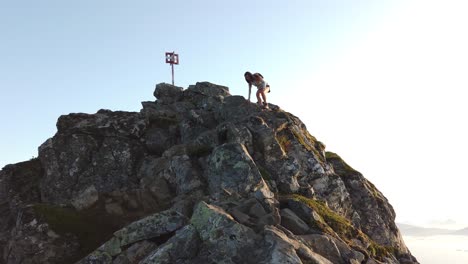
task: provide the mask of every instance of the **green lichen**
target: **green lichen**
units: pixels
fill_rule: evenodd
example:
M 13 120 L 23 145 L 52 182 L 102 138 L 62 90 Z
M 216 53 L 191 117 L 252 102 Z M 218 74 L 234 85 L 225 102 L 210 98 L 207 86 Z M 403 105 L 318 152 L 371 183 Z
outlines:
M 207 224 L 209 219 L 213 216 L 213 211 L 209 208 L 207 204 L 203 202 L 200 202 L 196 207 L 190 221 L 193 226 L 200 232 L 203 228 L 203 226 Z
M 112 256 L 115 256 L 121 253 L 121 246 L 120 239 L 116 237 L 113 237 L 113 238 L 105 243 L 103 247 L 105 252 Z

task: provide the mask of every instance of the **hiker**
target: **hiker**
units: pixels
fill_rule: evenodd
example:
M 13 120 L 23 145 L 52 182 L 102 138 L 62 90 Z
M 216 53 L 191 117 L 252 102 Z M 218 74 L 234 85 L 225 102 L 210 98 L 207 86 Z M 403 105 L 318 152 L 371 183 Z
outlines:
M 263 108 L 268 109 L 268 104 L 266 100 L 266 96 L 265 93 L 269 92 L 270 88 L 269 84 L 264 81 L 262 74 L 258 73 L 253 74 L 247 71 L 244 75 L 245 79 L 247 82 L 249 86 L 249 92 L 248 101 L 250 102 L 251 87 L 253 85 L 257 87 L 257 91 L 256 95 L 257 99 L 257 104 L 261 105 Z

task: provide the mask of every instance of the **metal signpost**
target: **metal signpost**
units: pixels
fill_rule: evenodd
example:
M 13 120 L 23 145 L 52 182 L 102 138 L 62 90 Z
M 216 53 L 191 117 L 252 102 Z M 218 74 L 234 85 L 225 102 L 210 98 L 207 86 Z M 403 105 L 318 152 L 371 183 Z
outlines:
M 174 85 L 174 64 L 178 65 L 179 63 L 179 59 L 178 54 L 175 54 L 175 52 L 167 52 L 165 53 L 166 63 L 167 63 L 171 64 L 172 70 L 172 85 Z

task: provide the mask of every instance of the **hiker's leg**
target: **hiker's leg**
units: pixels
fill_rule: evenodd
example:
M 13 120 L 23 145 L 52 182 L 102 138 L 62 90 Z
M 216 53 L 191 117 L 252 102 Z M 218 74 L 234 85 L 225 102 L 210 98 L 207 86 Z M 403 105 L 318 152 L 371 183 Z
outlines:
M 262 90 L 258 89 L 256 93 L 257 101 L 257 103 L 261 103 L 262 102 L 260 96 L 260 91 Z
M 265 90 L 267 89 L 261 89 L 260 92 L 262 98 L 264 103 L 268 102 L 266 100 Z

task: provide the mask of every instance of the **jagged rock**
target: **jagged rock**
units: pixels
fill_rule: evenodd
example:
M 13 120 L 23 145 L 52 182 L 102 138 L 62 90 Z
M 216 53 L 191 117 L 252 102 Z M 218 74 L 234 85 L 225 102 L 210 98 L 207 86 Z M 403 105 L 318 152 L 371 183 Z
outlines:
M 176 139 L 173 134 L 171 134 L 168 130 L 160 128 L 150 128 L 145 135 L 144 139 L 146 148 L 148 149 L 150 153 L 156 155 L 160 155 L 166 150 L 176 143 Z
M 262 205 L 256 201 L 255 202 L 250 208 L 248 212 L 248 214 L 253 216 L 257 218 L 260 218 L 267 214 Z
M 181 99 L 183 95 L 183 88 L 164 83 L 161 83 L 156 85 L 155 90 L 153 94 L 158 99 L 158 103 L 167 104 L 171 104 Z
M 248 225 L 246 226 L 252 225 L 252 223 L 250 219 L 249 215 L 245 214 L 242 212 L 234 208 L 235 209 L 231 209 L 229 212 L 236 221 L 244 225 Z
M 300 242 L 289 238 L 289 237 L 280 230 L 274 227 L 270 226 L 271 227 L 266 227 L 264 240 L 267 244 L 270 251 L 267 259 L 260 263 L 270 263 L 274 264 L 278 263 L 289 263 L 293 264 L 295 263 L 302 264 L 304 260 L 306 263 L 327 264 L 332 264 L 332 262 L 316 253 L 315 253 Z
M 254 152 L 253 143 L 253 139 L 252 135 L 250 131 L 247 127 L 243 126 L 239 126 L 231 122 L 225 122 L 217 127 L 217 134 L 222 142 L 231 143 L 238 143 L 244 145 L 247 149 L 249 154 Z
M 193 225 L 188 225 L 183 228 L 177 231 L 174 237 L 169 240 L 147 256 L 144 260 L 139 263 L 144 264 L 162 264 L 185 263 L 193 263 L 193 259 L 196 258 L 197 254 L 199 250 L 199 246 L 201 241 L 195 228 Z
M 177 194 L 186 194 L 194 191 L 197 189 L 202 187 L 202 183 L 198 175 L 198 171 L 193 167 L 191 160 L 187 155 L 180 156 L 173 156 L 170 162 L 169 169 L 171 173 L 167 180 L 174 182 L 174 186 L 176 186 L 176 190 Z
M 372 184 L 335 154 L 325 151 L 325 145 L 313 137 L 298 118 L 273 104 L 266 110 L 240 96 L 231 96 L 227 87 L 200 81 L 186 89 L 166 84 L 158 84 L 154 92 L 157 101 L 143 103 L 139 113 L 101 110 L 94 114 L 72 114 L 61 116 L 57 123 L 57 133 L 40 146 L 38 159 L 5 167 L 0 172 L 0 263 L 115 263 L 196 263 L 417 263 L 405 245 L 394 222 L 395 213 L 385 197 Z
M 172 210 L 168 210 L 163 212 L 152 215 L 137 221 L 114 233 L 114 236 L 120 240 L 120 247 L 142 240 L 156 237 L 173 232 L 182 227 L 187 221 L 186 217 L 177 213 Z
M 87 188 L 71 201 L 72 205 L 78 210 L 80 210 L 88 208 L 95 204 L 98 201 L 99 197 L 98 192 L 93 184 L 91 186 Z
M 216 115 L 219 121 L 220 120 L 233 122 L 237 122 L 246 118 L 259 111 L 258 106 L 249 104 L 244 97 L 240 96 L 229 96 L 231 97 L 226 97 L 224 101 L 225 103 L 224 107 L 217 112 Z
M 288 208 L 294 212 L 300 219 L 306 222 L 310 226 L 322 226 L 324 225 L 324 221 L 322 217 L 312 208 L 303 203 L 297 201 L 293 199 L 287 199 L 287 204 Z
M 217 97 L 222 96 L 220 97 L 225 97 L 230 95 L 228 87 L 217 85 L 207 82 L 197 82 L 196 85 L 190 85 L 187 91 L 192 93 L 201 94 L 210 97 Z
M 327 152 L 327 160 L 332 164 L 334 169 L 343 181 L 346 189 L 348 190 L 354 211 L 358 217 L 354 218 L 361 221 L 360 225 L 365 233 L 377 242 L 383 245 L 397 248 L 403 254 L 410 253 L 404 244 L 403 239 L 394 221 L 396 216 L 392 206 L 388 202 L 388 201 L 378 189 L 360 174 L 347 164 L 335 153 Z
M 256 166 L 244 145 L 236 143 L 226 143 L 214 149 L 209 161 L 209 166 L 206 178 L 211 195 L 216 196 L 223 196 L 223 190 L 229 193 L 235 193 L 241 196 L 246 197 L 265 188 L 268 193 L 268 188 Z
M 50 226 L 37 216 L 32 204 L 40 202 L 40 192 L 39 183 L 43 175 L 44 171 L 39 159 L 33 159 L 28 161 L 6 166 L 0 171 L 0 263 L 10 264 L 23 263 L 63 263 L 75 256 L 79 249 L 79 245 L 76 239 L 72 236 L 58 236 L 50 227 Z
M 231 215 L 230 215 L 221 208 L 204 202 L 201 202 L 197 204 L 190 222 L 194 226 L 203 242 L 203 250 L 210 252 L 210 260 L 219 263 L 231 263 L 231 259 L 236 257 L 241 258 L 245 248 L 253 247 L 255 241 L 258 237 L 253 230 L 236 222 Z
M 124 264 L 141 263 L 145 257 L 157 248 L 157 244 L 146 240 L 143 240 L 145 241 L 135 243 L 123 252 L 116 257 L 112 262 L 112 264 Z
M 357 263 L 361 263 L 365 260 L 365 256 L 361 253 L 357 251 L 352 250 L 349 246 L 342 242 L 334 238 L 327 235 L 315 234 L 310 234 L 306 235 L 300 236 L 303 241 L 315 252 L 323 256 L 327 256 L 327 258 L 335 264 Z
M 170 234 L 183 227 L 188 221 L 186 217 L 177 213 L 176 211 L 170 209 L 165 211 L 149 216 L 134 222 L 122 229 L 115 232 L 113 237 L 85 258 L 78 262 L 79 264 L 97 263 L 110 263 L 109 258 L 115 257 L 120 254 L 125 247 L 141 241 L 157 238 Z
M 57 122 L 57 127 L 58 133 L 73 134 L 81 134 L 107 136 L 113 136 L 132 137 L 136 138 L 141 136 L 144 132 L 146 125 L 144 121 L 139 113 L 118 111 L 103 110 L 101 109 L 95 114 L 89 114 L 79 113 L 60 116 Z
M 137 162 L 144 153 L 144 149 L 140 141 L 135 138 L 140 135 L 142 119 L 138 113 L 100 111 L 95 116 L 79 114 L 60 117 L 57 125 L 58 131 L 54 137 L 46 141 L 39 149 L 39 158 L 46 173 L 41 180 L 41 201 L 57 204 L 70 204 L 71 200 L 80 199 L 80 195 L 93 184 L 99 193 L 106 193 L 125 186 L 136 186 L 134 179 Z
M 289 230 L 296 235 L 302 235 L 307 233 L 310 228 L 309 227 L 305 222 L 296 215 L 295 216 L 294 212 L 287 208 L 280 210 L 281 220 L 281 225 Z

